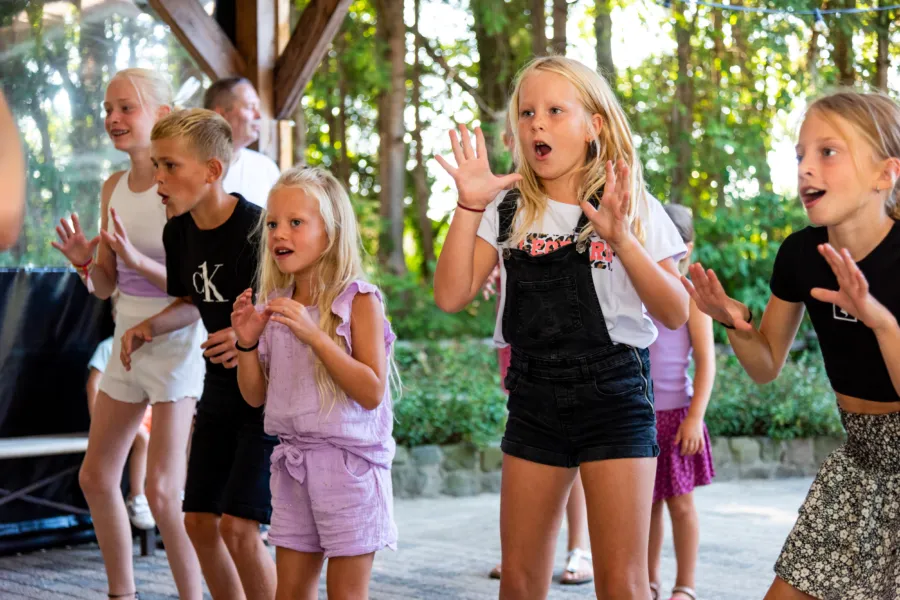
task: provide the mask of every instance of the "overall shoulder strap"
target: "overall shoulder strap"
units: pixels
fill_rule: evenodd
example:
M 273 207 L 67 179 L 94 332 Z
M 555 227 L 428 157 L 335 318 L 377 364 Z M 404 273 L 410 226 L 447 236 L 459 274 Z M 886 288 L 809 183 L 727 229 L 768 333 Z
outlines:
M 518 203 L 521 194 L 517 188 L 513 188 L 507 192 L 498 207 L 499 224 L 498 231 L 498 243 L 503 243 L 507 241 L 511 234 Z

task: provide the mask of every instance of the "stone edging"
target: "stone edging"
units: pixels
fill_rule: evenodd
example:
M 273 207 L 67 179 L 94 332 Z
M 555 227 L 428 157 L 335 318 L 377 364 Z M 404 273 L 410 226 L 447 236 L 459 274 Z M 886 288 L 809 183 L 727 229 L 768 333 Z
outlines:
M 409 449 L 398 445 L 392 468 L 393 493 L 397 498 L 432 497 L 443 494 L 454 496 L 469 496 L 484 492 L 497 493 L 500 489 L 500 469 L 502 462 L 502 453 L 497 443 L 481 450 L 468 442 L 443 446 L 429 445 Z M 825 458 L 844 441 L 840 438 L 826 437 L 778 441 L 763 437 L 747 437 L 721 438 L 712 439 L 712 453 L 718 481 L 741 479 L 765 479 L 814 475 Z

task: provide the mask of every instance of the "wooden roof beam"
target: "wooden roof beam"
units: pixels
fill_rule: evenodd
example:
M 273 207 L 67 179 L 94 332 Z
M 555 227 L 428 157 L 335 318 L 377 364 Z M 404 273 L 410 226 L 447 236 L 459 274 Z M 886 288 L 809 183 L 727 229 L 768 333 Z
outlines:
M 148 0 L 150 6 L 170 28 L 180 42 L 203 70 L 213 80 L 234 76 L 244 76 L 247 71 L 246 63 L 240 54 L 215 20 L 205 12 L 199 0 Z
M 304 89 L 311 79 L 348 12 L 351 0 L 312 0 L 304 10 L 284 51 L 276 61 L 274 77 L 275 107 L 275 119 L 288 119 L 302 96 Z

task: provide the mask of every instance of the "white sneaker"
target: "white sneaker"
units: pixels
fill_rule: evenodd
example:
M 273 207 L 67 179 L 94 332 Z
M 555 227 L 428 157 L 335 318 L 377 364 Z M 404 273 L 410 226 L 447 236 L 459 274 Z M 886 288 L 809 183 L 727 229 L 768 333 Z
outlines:
M 153 529 L 156 524 L 152 514 L 150 510 L 148 502 L 145 495 L 139 495 L 127 500 L 126 505 L 130 521 L 135 528 L 146 530 Z

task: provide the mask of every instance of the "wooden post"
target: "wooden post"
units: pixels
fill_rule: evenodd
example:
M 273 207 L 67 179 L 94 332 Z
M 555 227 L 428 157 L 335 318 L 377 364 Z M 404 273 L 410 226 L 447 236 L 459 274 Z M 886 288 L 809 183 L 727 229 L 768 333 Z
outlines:
M 176 37 L 205 73 L 213 80 L 243 74 L 246 70 L 245 61 L 215 20 L 206 13 L 198 0 L 149 0 L 149 5 L 170 28 Z
M 311 0 L 303 12 L 287 46 L 277 61 L 275 93 L 276 97 L 276 115 L 280 118 L 286 118 L 290 115 L 302 96 L 303 91 L 311 79 L 348 12 L 351 0 Z
M 256 89 L 260 99 L 261 126 L 258 150 L 274 160 L 278 160 L 278 127 L 275 120 L 274 69 L 277 56 L 276 41 L 276 4 L 270 0 L 236 0 L 236 43 L 238 51 L 245 58 L 247 66 L 244 74 Z
M 296 125 L 284 117 L 276 114 L 280 119 L 278 125 L 279 155 L 277 160 L 280 169 L 284 170 L 293 166 L 293 153 L 294 139 L 292 129 Z M 290 9 L 292 0 L 277 0 L 276 20 L 277 24 L 276 31 L 276 48 L 278 57 L 282 55 L 291 37 Z

